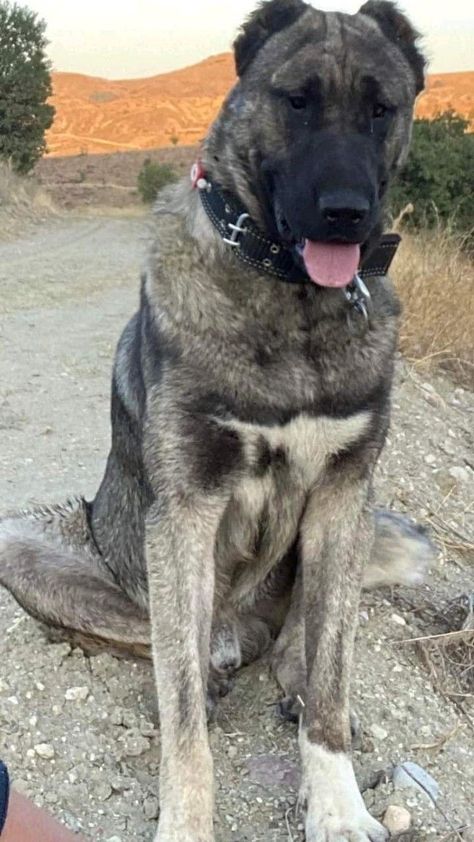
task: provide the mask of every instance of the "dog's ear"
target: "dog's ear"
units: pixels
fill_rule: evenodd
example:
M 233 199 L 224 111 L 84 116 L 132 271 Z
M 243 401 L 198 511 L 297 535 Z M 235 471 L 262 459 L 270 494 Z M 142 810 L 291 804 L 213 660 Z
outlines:
M 424 87 L 424 75 L 426 60 L 417 45 L 420 34 L 416 31 L 407 18 L 398 8 L 396 4 L 387 0 L 369 0 L 360 8 L 359 13 L 369 16 L 376 21 L 383 34 L 397 45 L 408 61 L 413 71 L 415 78 L 417 95 Z
M 234 50 L 237 74 L 240 78 L 259 50 L 269 37 L 293 24 L 309 6 L 302 0 L 267 0 L 260 4 L 243 25 L 234 43 Z

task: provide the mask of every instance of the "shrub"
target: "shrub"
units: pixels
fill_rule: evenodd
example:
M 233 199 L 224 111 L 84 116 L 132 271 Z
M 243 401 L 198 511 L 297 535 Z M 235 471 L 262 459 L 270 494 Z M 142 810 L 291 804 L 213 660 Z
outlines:
M 46 102 L 51 93 L 50 64 L 46 56 L 45 22 L 29 9 L 10 2 L 0 2 L 0 157 L 9 161 L 17 172 L 24 173 L 29 172 L 45 150 L 45 132 L 53 122 L 54 108 Z
M 474 204 L 472 200 L 474 193 L 474 135 L 468 132 L 469 122 L 451 112 L 446 112 L 433 120 L 419 119 L 414 122 L 411 150 L 406 164 L 391 188 L 390 205 L 394 217 L 410 202 L 415 207 L 406 224 L 416 228 L 431 227 L 442 222 L 449 224 L 451 228 L 472 235 L 474 228 Z
M 154 202 L 157 196 L 158 191 L 168 184 L 177 180 L 177 175 L 174 169 L 170 165 L 152 161 L 148 157 L 143 163 L 139 173 L 137 182 L 138 190 L 143 202 L 148 203 Z

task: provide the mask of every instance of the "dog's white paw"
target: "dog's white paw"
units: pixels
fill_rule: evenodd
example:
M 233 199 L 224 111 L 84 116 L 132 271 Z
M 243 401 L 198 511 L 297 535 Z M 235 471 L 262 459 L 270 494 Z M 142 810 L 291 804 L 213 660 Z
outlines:
M 303 767 L 303 777 L 300 798 L 306 805 L 306 842 L 385 842 L 388 838 L 388 831 L 368 813 L 357 785 L 351 761 L 347 755 L 339 752 L 333 753 L 319 745 L 310 743 L 303 729 L 300 734 L 300 745 Z

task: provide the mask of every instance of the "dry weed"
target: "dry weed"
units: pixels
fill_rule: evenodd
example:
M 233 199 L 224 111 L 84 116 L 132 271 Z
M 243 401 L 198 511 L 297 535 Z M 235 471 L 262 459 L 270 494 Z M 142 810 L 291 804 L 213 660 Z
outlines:
M 474 386 L 474 265 L 463 247 L 463 238 L 440 226 L 436 230 L 413 233 L 404 232 L 401 246 L 394 266 L 393 277 L 404 307 L 400 341 L 401 349 L 405 356 L 419 368 L 429 371 L 437 367 L 448 371 L 459 382 L 468 386 Z
M 26 224 L 46 217 L 54 213 L 54 206 L 51 198 L 43 188 L 31 177 L 17 175 L 7 162 L 0 162 L 0 238 L 7 238 L 12 235 Z
M 465 594 L 453 602 L 443 611 L 432 605 L 432 619 L 447 630 L 404 640 L 403 644 L 411 644 L 415 646 L 434 685 L 443 695 L 458 703 L 472 700 L 474 696 L 474 594 Z

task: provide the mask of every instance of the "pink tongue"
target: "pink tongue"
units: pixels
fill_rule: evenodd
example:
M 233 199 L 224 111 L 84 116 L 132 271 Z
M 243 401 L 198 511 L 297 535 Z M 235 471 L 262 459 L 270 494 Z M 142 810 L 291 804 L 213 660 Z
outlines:
M 356 244 L 341 244 L 317 242 L 306 240 L 302 254 L 307 272 L 312 281 L 322 286 L 331 287 L 344 287 L 351 282 L 358 269 L 360 258 L 360 246 Z

